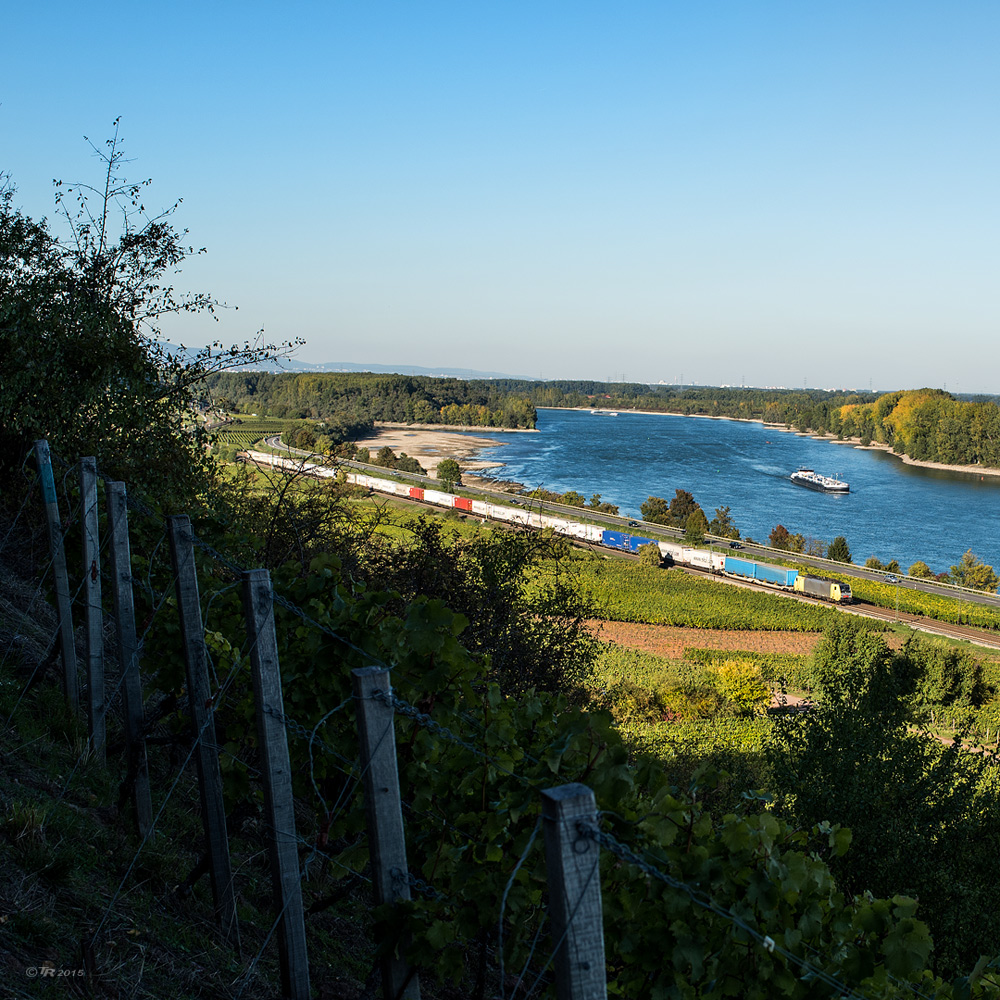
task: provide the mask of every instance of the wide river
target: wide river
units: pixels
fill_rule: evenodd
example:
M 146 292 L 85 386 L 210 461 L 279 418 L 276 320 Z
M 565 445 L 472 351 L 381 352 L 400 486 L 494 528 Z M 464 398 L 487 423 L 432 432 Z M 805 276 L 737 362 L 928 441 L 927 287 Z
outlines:
M 539 409 L 537 434 L 504 434 L 501 447 L 483 450 L 478 457 L 504 463 L 493 476 L 559 492 L 574 490 L 589 498 L 595 493 L 620 507 L 620 513 L 638 517 L 640 505 L 651 495 L 670 499 L 678 487 L 690 491 L 711 520 L 715 508 L 727 504 L 740 532 L 762 542 L 779 522 L 792 532 L 828 541 L 843 533 L 856 564 L 873 554 L 884 562 L 897 558 L 903 569 L 921 559 L 936 572 L 947 571 L 967 549 L 1000 570 L 1000 477 L 953 473 L 908 466 L 889 454 L 811 438 L 754 423 L 659 414 L 620 413 L 617 417 L 563 409 Z M 850 482 L 849 495 L 824 495 L 792 484 L 788 476 L 802 465 Z

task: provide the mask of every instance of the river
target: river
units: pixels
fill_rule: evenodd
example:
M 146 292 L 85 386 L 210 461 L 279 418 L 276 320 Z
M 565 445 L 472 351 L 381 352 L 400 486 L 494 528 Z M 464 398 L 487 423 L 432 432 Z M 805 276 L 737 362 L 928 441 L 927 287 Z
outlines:
M 727 504 L 740 533 L 763 542 L 777 523 L 791 531 L 828 542 L 838 535 L 846 536 L 855 564 L 874 554 L 884 562 L 897 558 L 903 570 L 920 559 L 937 572 L 947 571 L 969 547 L 982 560 L 1000 569 L 1000 478 L 911 467 L 888 454 L 789 433 L 759 423 L 625 412 L 613 417 L 575 410 L 539 409 L 537 434 L 507 435 L 497 438 L 503 445 L 480 452 L 479 457 L 503 463 L 492 475 L 559 492 L 575 490 L 589 498 L 595 493 L 620 507 L 620 513 L 638 517 L 640 505 L 651 495 L 672 498 L 677 487 L 691 492 L 711 520 L 715 508 Z M 788 476 L 802 465 L 850 482 L 851 493 L 842 496 L 817 493 L 791 483 Z

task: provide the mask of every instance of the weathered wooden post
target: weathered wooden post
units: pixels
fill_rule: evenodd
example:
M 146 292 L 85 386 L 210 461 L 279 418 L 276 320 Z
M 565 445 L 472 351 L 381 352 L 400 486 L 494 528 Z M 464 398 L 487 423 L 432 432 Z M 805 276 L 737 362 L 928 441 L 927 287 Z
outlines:
M 152 811 L 144 730 L 145 723 L 136 631 L 127 508 L 126 488 L 124 482 L 107 482 L 106 493 L 110 537 L 111 573 L 119 664 L 123 675 L 126 741 L 128 757 L 128 780 L 132 782 L 137 824 L 140 837 L 151 835 Z
M 542 791 L 542 810 L 552 935 L 555 947 L 556 994 L 559 1000 L 606 1000 L 606 975 L 599 871 L 600 847 L 596 841 L 581 835 L 576 825 L 581 820 L 597 826 L 596 802 L 592 790 L 578 782 Z
M 59 625 L 64 693 L 75 711 L 79 709 L 79 701 L 77 679 L 77 663 L 72 620 L 70 592 L 58 500 L 55 486 L 48 441 L 41 439 L 34 444 L 36 463 L 45 505 Z
M 92 751 L 102 764 L 105 760 L 105 743 L 106 737 L 105 714 L 104 649 L 101 576 L 100 571 L 100 541 L 96 459 L 92 456 L 80 459 L 80 477 L 82 510 L 83 592 L 85 615 L 88 732 Z
M 387 697 L 391 691 L 389 670 L 377 667 L 356 668 L 352 672 L 357 715 L 371 865 L 377 905 L 410 898 L 410 889 L 405 877 L 407 864 L 396 754 L 393 708 Z M 382 974 L 384 1000 L 419 1000 L 420 990 L 418 977 L 401 954 L 391 954 L 384 959 Z M 376 698 L 375 692 L 381 692 L 384 697 Z
M 225 939 L 232 947 L 239 948 L 239 934 L 226 823 L 222 781 L 214 723 L 214 706 L 209 674 L 190 519 L 185 514 L 168 518 L 169 536 L 187 675 L 189 709 L 194 731 L 201 807 L 216 917 Z
M 269 846 L 275 909 L 278 915 L 278 938 L 283 996 L 296 1000 L 310 1000 L 309 976 L 291 775 L 286 732 L 283 720 L 283 703 L 270 578 L 267 570 L 259 569 L 243 573 L 243 599 L 251 656 L 259 749 L 264 779 L 265 807 L 271 831 Z

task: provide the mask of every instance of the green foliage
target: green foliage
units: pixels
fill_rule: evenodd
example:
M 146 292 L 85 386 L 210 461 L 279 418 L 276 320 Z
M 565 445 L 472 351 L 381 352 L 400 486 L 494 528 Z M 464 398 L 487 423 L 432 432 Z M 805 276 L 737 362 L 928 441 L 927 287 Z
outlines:
M 830 545 L 827 551 L 827 558 L 836 561 L 846 563 L 851 563 L 852 559 L 846 538 L 839 534 Z
M 725 699 L 739 715 L 759 715 L 766 707 L 770 699 L 770 687 L 764 680 L 760 666 L 751 660 L 728 658 L 716 663 L 715 672 L 717 677 L 716 686 Z
M 778 716 L 766 749 L 778 814 L 803 827 L 826 820 L 850 827 L 854 836 L 851 852 L 830 862 L 840 888 L 848 894 L 902 892 L 921 900 L 921 913 L 928 922 L 938 946 L 937 970 L 950 975 L 994 950 L 1000 925 L 986 901 L 1000 870 L 997 852 L 1000 838 L 990 817 L 999 806 L 996 767 L 956 747 L 948 748 L 909 729 L 908 705 L 921 680 L 915 649 L 895 658 L 880 639 L 845 616 L 827 631 L 814 663 L 820 697 L 815 711 Z
M 446 491 L 451 491 L 454 487 L 462 484 L 461 477 L 461 469 L 458 462 L 453 459 L 444 459 L 438 463 L 436 470 L 436 477 L 443 482 Z
M 224 350 L 215 344 L 189 359 L 158 342 L 158 324 L 165 315 L 214 310 L 220 304 L 207 294 L 180 295 L 173 285 L 174 275 L 195 252 L 171 223 L 177 204 L 158 213 L 145 209 L 148 182 L 132 184 L 121 175 L 124 162 L 116 121 L 114 138 L 94 152 L 103 160 L 104 176 L 97 185 L 56 183 L 57 216 L 64 220 L 64 236 L 53 233 L 47 220 L 35 221 L 15 208 L 13 186 L 0 177 L 0 349 L 5 373 L 0 386 L 0 463 L 19 465 L 34 439 L 46 437 L 56 454 L 96 456 L 104 472 L 156 493 L 161 500 L 205 487 L 211 473 L 203 427 L 190 420 L 198 382 L 220 368 L 264 361 L 275 356 L 274 349 L 256 345 Z
M 723 506 L 715 509 L 715 515 L 709 524 L 708 530 L 712 534 L 718 537 L 735 539 L 739 539 L 740 533 L 736 527 L 732 519 L 729 506 Z
M 977 590 L 990 591 L 996 591 L 1000 581 L 992 567 L 982 562 L 974 555 L 970 549 L 964 553 L 959 564 L 951 567 L 951 578 L 957 585 Z
M 641 564 L 655 568 L 660 566 L 662 562 L 662 555 L 658 544 L 654 543 L 650 543 L 639 546 L 637 553 Z
M 703 511 L 699 507 L 689 514 L 685 524 L 685 540 L 690 543 L 696 545 L 704 542 L 706 532 L 708 531 L 709 525 Z
M 660 497 L 650 496 L 646 501 L 641 504 L 640 511 L 642 519 L 647 522 L 668 525 L 672 523 L 670 519 L 669 509 L 669 505 L 666 500 Z
M 534 428 L 536 420 L 535 409 L 523 393 L 506 391 L 493 380 L 468 381 L 455 379 L 364 373 L 322 373 L 302 374 L 247 371 L 222 373 L 206 380 L 207 395 L 217 401 L 228 400 L 240 410 L 296 419 L 321 419 L 342 431 L 341 441 L 353 437 L 349 427 L 379 421 L 498 428 Z
M 908 572 L 909 576 L 922 579 L 931 579 L 935 576 L 926 563 L 922 561 L 918 561 L 909 567 Z

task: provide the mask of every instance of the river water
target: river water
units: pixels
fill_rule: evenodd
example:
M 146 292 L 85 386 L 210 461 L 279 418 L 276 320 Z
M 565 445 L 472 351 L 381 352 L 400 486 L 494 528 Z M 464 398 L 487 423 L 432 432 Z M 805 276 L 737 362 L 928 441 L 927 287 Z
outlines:
M 903 569 L 921 559 L 936 572 L 947 571 L 969 547 L 982 560 L 1000 569 L 1000 478 L 924 469 L 906 465 L 891 455 L 797 435 L 757 423 L 656 414 L 620 413 L 615 417 L 574 410 L 539 409 L 537 434 L 498 435 L 501 446 L 482 451 L 478 457 L 504 463 L 492 475 L 559 492 L 575 490 L 589 499 L 595 493 L 620 507 L 620 513 L 638 517 L 640 505 L 651 495 L 671 499 L 677 487 L 690 491 L 711 520 L 715 508 L 726 504 L 742 534 L 764 542 L 775 525 L 828 542 L 838 535 L 846 536 L 855 564 L 874 554 L 884 562 L 897 558 Z M 802 465 L 851 483 L 849 495 L 824 495 L 792 484 L 788 476 Z

